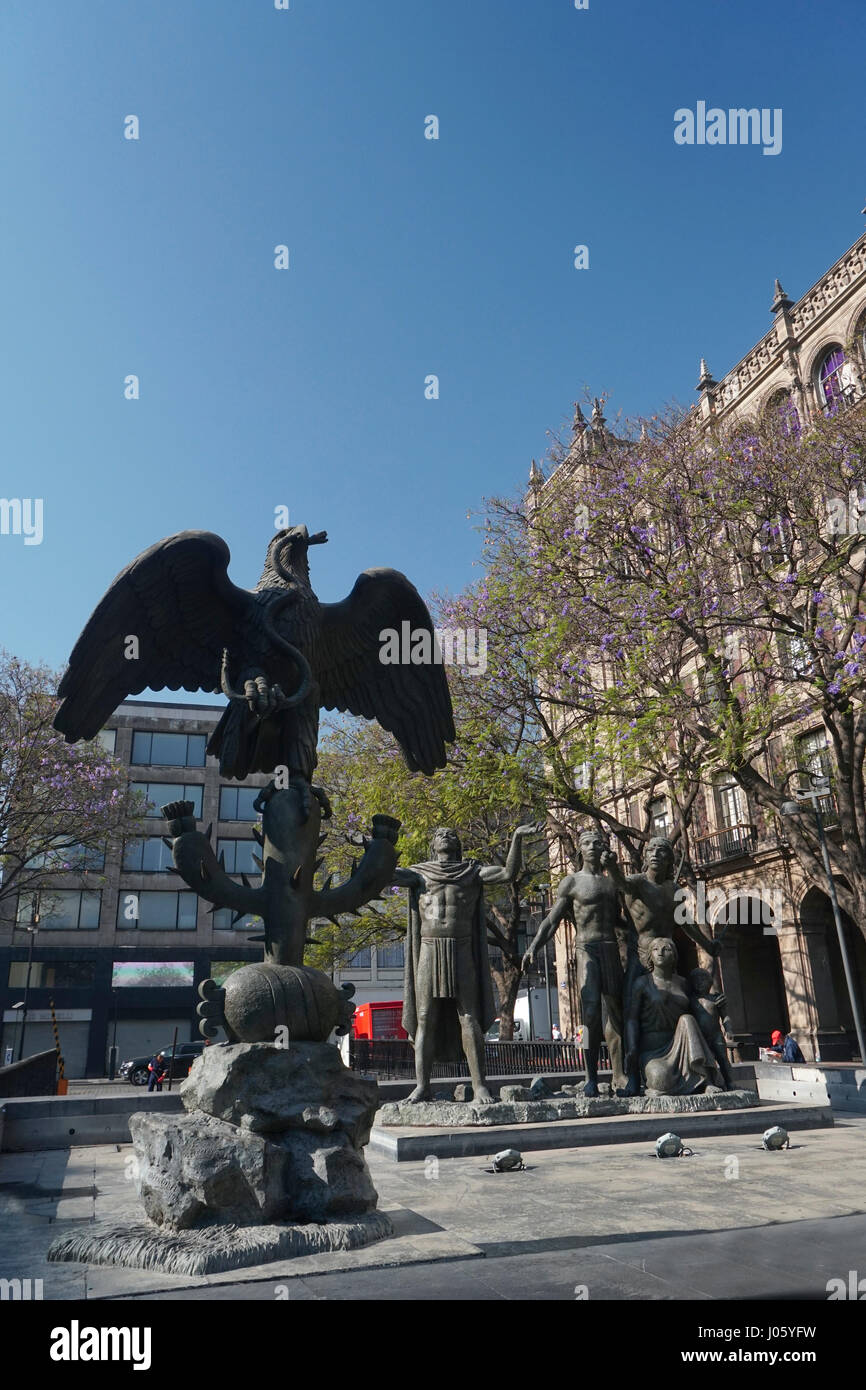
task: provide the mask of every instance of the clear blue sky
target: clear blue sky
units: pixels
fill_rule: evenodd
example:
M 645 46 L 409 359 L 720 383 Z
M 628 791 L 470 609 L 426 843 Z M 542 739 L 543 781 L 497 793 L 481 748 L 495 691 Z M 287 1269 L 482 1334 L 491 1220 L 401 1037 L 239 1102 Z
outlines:
M 774 275 L 795 299 L 860 235 L 865 192 L 863 66 L 866 8 L 862 0 L 724 0 L 591 0 L 588 12 L 562 0 L 296 0 L 282 13 L 268 0 L 3 0 L 0 12 L 0 105 L 2 320 L 0 496 L 44 499 L 44 542 L 27 547 L 20 536 L 0 536 L 0 643 L 23 657 L 62 665 L 81 626 L 117 570 L 156 539 L 187 528 L 215 529 L 230 543 L 235 583 L 256 582 L 278 504 L 332 542 L 311 553 L 315 588 L 326 601 L 344 596 L 360 569 L 384 563 L 404 569 L 421 590 L 458 589 L 471 579 L 479 541 L 467 516 L 487 493 L 514 491 L 586 385 L 632 415 L 691 400 L 702 353 L 718 378 L 767 330 Z M 677 147 L 672 113 L 697 104 L 783 108 L 783 150 L 773 158 L 752 147 Z M 590 270 L 573 269 L 573 246 L 589 245 Z M 277 243 L 290 246 L 290 270 L 272 268 Z M 124 400 L 126 374 L 140 376 L 141 399 Z M 424 400 L 426 374 L 440 376 L 440 400 Z M 123 119 L 139 116 L 140 140 L 123 139 Z M 427 114 L 441 120 L 439 141 L 423 138 Z

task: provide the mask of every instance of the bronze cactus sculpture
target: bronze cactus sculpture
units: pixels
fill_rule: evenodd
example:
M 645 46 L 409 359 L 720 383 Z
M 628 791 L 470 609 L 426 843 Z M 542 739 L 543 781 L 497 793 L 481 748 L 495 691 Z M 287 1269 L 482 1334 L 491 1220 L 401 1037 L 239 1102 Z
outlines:
M 218 908 L 232 908 L 237 919 L 249 913 L 263 918 L 265 932 L 250 939 L 264 942 L 264 961 L 236 970 L 222 989 L 211 979 L 200 984 L 200 1031 L 207 1037 L 215 1037 L 220 1023 L 232 1041 L 273 1041 L 275 1029 L 283 1026 L 295 1040 L 324 1041 L 335 1026 L 340 1033 L 348 1030 L 352 1011 L 348 1001 L 355 989 L 339 992 L 326 974 L 302 964 L 309 922 L 312 917 L 335 919 L 341 913 L 354 913 L 377 897 L 393 878 L 397 860 L 395 846 L 401 823 L 388 816 L 373 816 L 372 835 L 364 840 L 365 852 L 347 880 L 333 886 L 330 873 L 320 888 L 314 886 L 317 850 L 325 837 L 320 831 L 323 812 L 330 814 L 326 799 L 316 788 L 310 798 L 296 783 L 279 790 L 273 781 L 258 795 L 253 807 L 262 813 L 262 832 L 253 831 L 262 851 L 262 884 L 254 887 L 243 874 L 241 883 L 234 882 L 214 852 L 208 834 L 197 830 L 191 801 L 172 802 L 164 806 L 175 867 L 192 890 Z

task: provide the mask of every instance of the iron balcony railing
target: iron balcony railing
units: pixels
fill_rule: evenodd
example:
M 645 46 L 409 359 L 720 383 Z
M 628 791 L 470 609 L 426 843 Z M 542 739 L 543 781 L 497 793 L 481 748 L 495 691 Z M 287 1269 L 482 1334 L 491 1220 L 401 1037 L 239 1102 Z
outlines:
M 755 825 L 750 823 L 742 823 L 727 827 L 708 835 L 698 838 L 695 842 L 695 859 L 698 864 L 706 865 L 751 853 L 755 848 L 757 841 L 757 830 Z

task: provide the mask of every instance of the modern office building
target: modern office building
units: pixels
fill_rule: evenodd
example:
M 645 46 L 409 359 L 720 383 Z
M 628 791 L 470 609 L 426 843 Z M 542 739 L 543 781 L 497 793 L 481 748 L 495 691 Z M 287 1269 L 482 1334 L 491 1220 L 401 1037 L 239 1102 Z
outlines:
M 245 918 L 232 927 L 230 910 L 211 911 L 174 872 L 160 807 L 170 800 L 189 799 L 203 828 L 212 825 L 212 840 L 231 874 L 258 877 L 252 828 L 258 817 L 252 802 L 269 777 L 258 773 L 240 784 L 222 780 L 217 760 L 206 756 L 206 743 L 222 711 L 219 705 L 126 700 L 107 723 L 100 739 L 128 767 L 130 783 L 145 794 L 151 812 L 143 836 L 123 845 L 107 845 L 104 857 L 90 856 L 85 873 L 58 873 L 48 880 L 35 932 L 33 895 L 21 893 L 0 922 L 0 1062 L 19 1053 L 23 1023 L 23 1056 L 55 1045 L 50 1005 L 53 1000 L 67 1077 L 103 1076 L 110 1046 L 117 1044 L 120 1059 L 148 1053 L 171 1043 L 176 1027 L 179 1042 L 198 1037 L 197 990 L 201 980 L 221 977 L 240 964 L 261 959 L 261 945 L 248 942 L 260 927 Z M 357 1001 L 402 999 L 403 942 L 366 949 L 334 975 L 336 983 L 354 982 Z M 26 1020 L 18 1006 L 27 994 Z

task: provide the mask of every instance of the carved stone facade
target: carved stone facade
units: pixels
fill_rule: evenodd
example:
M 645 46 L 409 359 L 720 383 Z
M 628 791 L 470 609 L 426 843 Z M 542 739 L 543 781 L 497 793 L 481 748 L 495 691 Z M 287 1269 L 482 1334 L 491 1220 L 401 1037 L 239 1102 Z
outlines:
M 836 932 L 828 896 L 808 885 L 775 824 L 750 805 L 743 790 L 721 780 L 696 808 L 692 839 L 697 849 L 695 870 L 706 886 L 706 921 L 724 941 L 719 968 L 742 1058 L 756 1057 L 758 1046 L 768 1046 L 771 1029 L 793 1032 L 808 1059 L 847 1059 L 852 1055 L 853 1023 Z M 795 303 L 776 280 L 770 331 L 717 383 L 701 360 L 696 412 L 705 422 L 752 417 L 774 408 L 786 411 L 796 431 L 820 415 L 859 406 L 866 398 L 866 233 Z M 670 806 L 662 797 L 647 808 L 647 796 L 636 786 L 611 807 L 618 818 L 634 826 L 652 823 L 657 834 L 670 828 Z M 580 1020 L 569 964 L 573 956 L 572 929 L 564 923 L 556 942 L 561 1011 L 566 1037 Z M 563 467 L 577 467 L 590 450 L 605 444 L 578 413 L 574 426 L 575 442 Z M 866 943 L 859 928 L 846 922 L 846 938 L 860 989 L 861 1010 L 866 996 Z M 805 760 L 819 770 L 823 726 L 812 716 L 787 735 L 812 741 Z M 680 932 L 681 974 L 697 964 L 698 949 Z M 834 836 L 832 804 L 828 798 L 826 817 L 829 835 Z M 783 757 L 781 739 L 771 744 L 769 757 Z M 539 489 L 542 480 L 531 475 L 530 488 Z
M 792 303 L 777 280 L 770 310 L 774 317 L 770 331 L 716 384 L 701 361 L 699 412 L 705 420 L 761 414 L 771 405 L 789 402 L 802 424 L 829 410 L 860 400 L 866 389 L 866 233 L 798 300 Z M 835 353 L 843 358 L 835 367 L 829 364 Z

